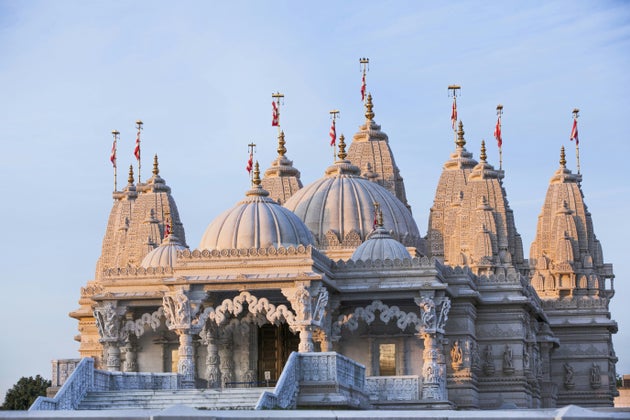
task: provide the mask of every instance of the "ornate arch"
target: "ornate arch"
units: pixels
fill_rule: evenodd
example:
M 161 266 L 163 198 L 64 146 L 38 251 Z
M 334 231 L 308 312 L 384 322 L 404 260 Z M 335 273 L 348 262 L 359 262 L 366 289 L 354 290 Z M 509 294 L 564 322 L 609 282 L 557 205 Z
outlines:
M 379 319 L 386 324 L 395 317 L 397 319 L 396 324 L 399 329 L 404 330 L 412 323 L 415 327 L 416 331 L 420 332 L 422 326 L 422 322 L 416 314 L 411 312 L 408 313 L 400 310 L 397 306 L 388 306 L 379 300 L 375 300 L 364 308 L 360 307 L 356 308 L 354 312 L 346 315 L 340 315 L 333 324 L 332 329 L 332 334 L 334 339 L 339 339 L 342 328 L 347 328 L 351 331 L 357 330 L 360 320 L 365 321 L 369 326 L 376 318 L 375 312 L 380 312 Z
M 284 321 L 290 325 L 294 325 L 296 316 L 286 305 L 275 305 L 271 303 L 265 298 L 259 298 L 246 291 L 244 291 L 232 299 L 226 299 L 219 305 L 214 308 L 210 307 L 206 308 L 199 318 L 199 324 L 203 325 L 206 321 L 210 321 L 220 326 L 226 323 L 230 315 L 236 317 L 244 311 L 244 303 L 247 303 L 247 308 L 250 314 L 258 319 L 262 316 L 269 322 L 276 325 Z

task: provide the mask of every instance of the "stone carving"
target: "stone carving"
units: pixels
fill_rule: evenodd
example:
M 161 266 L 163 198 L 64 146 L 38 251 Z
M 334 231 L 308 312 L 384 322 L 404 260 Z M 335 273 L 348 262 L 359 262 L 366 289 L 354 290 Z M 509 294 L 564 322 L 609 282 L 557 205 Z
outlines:
M 600 388 L 601 386 L 601 371 L 599 365 L 595 363 L 593 363 L 591 368 L 590 375 L 590 382 L 591 388 L 596 389 Z
M 483 363 L 483 371 L 486 376 L 493 376 L 495 372 L 494 359 L 493 354 L 492 345 L 487 345 L 484 350 Z
M 430 297 L 415 298 L 416 304 L 421 308 L 421 329 L 428 332 L 437 331 L 443 334 L 444 330 L 444 327 L 448 319 L 448 315 L 451 305 L 450 299 L 447 297 L 438 298 L 437 303 Z
M 277 324 L 284 321 L 287 322 L 290 326 L 295 324 L 296 315 L 287 308 L 285 304 L 276 306 L 272 304 L 265 298 L 258 298 L 246 291 L 244 291 L 232 299 L 225 299 L 219 306 L 206 308 L 199 318 L 198 325 L 203 325 L 207 319 L 219 326 L 223 325 L 226 321 L 228 315 L 237 316 L 241 314 L 244 308 L 243 304 L 247 303 L 248 311 L 255 316 L 259 315 L 264 316 L 268 323 Z
M 503 372 L 506 374 L 510 375 L 514 373 L 513 358 L 513 353 L 511 347 L 507 344 L 506 343 L 505 348 L 503 354 Z
M 95 308 L 94 311 L 94 316 L 99 333 L 102 341 L 117 341 L 120 339 L 119 334 L 121 327 L 121 318 L 116 309 L 116 305 L 112 302 L 107 302 L 102 305 Z
M 414 325 L 417 332 L 421 330 L 421 321 L 416 314 L 403 312 L 396 306 L 390 307 L 379 300 L 374 300 L 371 304 L 363 308 L 356 308 L 353 313 L 345 315 L 340 315 L 337 320 L 332 326 L 332 332 L 333 340 L 339 340 L 342 328 L 347 328 L 351 331 L 355 331 L 358 327 L 360 319 L 364 321 L 369 325 L 376 319 L 375 312 L 380 312 L 379 319 L 386 324 L 391 320 L 397 318 L 396 326 L 404 331 L 410 325 Z
M 565 388 L 569 390 L 573 389 L 575 385 L 574 378 L 574 369 L 571 365 L 566 362 L 563 365 L 565 373 L 564 378 L 564 384 Z
M 450 352 L 451 356 L 451 365 L 453 370 L 457 371 L 462 368 L 463 360 L 463 353 L 460 344 L 459 340 L 456 340 L 453 345 Z
M 166 318 L 166 322 L 169 329 L 187 329 L 191 328 L 191 320 L 194 315 L 189 299 L 182 290 L 179 290 L 172 294 L 165 295 L 163 298 L 163 306 L 164 314 Z
M 415 376 L 398 376 L 396 377 L 370 377 L 366 378 L 366 390 L 369 396 L 370 400 L 377 401 L 416 401 L 419 397 L 419 377 Z
M 199 333 L 203 344 L 207 345 L 206 370 L 208 383 L 207 384 L 208 388 L 219 388 L 221 385 L 221 376 L 219 367 L 220 365 L 217 341 L 217 333 L 216 328 L 212 328 L 212 324 L 208 323 L 204 329 Z
M 139 339 L 145 332 L 145 327 L 148 326 L 154 331 L 157 331 L 161 324 L 161 318 L 164 314 L 164 310 L 162 306 L 159 309 L 152 313 L 146 313 L 142 315 L 139 319 L 133 320 L 127 320 L 124 325 L 123 329 L 126 333 L 130 334 L 134 334 Z

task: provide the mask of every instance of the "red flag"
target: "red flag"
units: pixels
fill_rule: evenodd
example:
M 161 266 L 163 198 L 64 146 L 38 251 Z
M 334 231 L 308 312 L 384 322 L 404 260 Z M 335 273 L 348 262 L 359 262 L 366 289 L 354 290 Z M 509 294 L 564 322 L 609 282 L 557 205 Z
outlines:
M 452 107 L 452 113 L 451 118 L 453 131 L 455 129 L 458 116 L 457 115 L 456 100 L 454 99 Z
M 272 126 L 279 126 L 279 117 L 278 106 L 276 102 L 274 101 L 272 101 L 272 106 L 273 110 L 272 117 Z
M 499 148 L 503 147 L 502 146 L 502 141 L 501 128 L 500 117 L 498 117 L 494 133 L 494 137 L 496 138 L 498 145 Z
M 365 73 L 364 71 L 362 78 L 361 93 L 362 101 L 365 101 L 366 86 L 366 82 Z
M 164 237 L 166 238 L 167 237 L 171 234 L 171 227 L 170 220 L 167 219 L 165 225 Z
M 330 141 L 330 145 L 333 146 L 336 144 L 336 133 L 335 120 L 333 119 L 329 134 L 331 140 Z
M 253 154 L 251 151 L 249 157 L 247 164 L 246 169 L 248 172 L 248 173 L 252 173 L 251 172 L 253 168 Z
M 577 122 L 577 118 L 574 118 L 573 126 L 572 127 L 570 140 L 573 141 L 575 138 L 576 146 L 579 145 L 578 133 Z
M 139 161 L 140 159 L 140 130 L 138 130 L 135 146 L 134 153 L 135 158 Z
M 116 141 L 114 140 L 112 147 L 112 149 L 110 155 L 110 160 L 114 168 L 116 168 Z

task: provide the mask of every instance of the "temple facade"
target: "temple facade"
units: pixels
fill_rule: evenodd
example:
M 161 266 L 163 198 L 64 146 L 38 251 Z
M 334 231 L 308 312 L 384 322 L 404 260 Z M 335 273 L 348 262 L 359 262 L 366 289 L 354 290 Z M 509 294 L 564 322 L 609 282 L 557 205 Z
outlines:
M 617 329 L 608 308 L 614 293 L 612 266 L 605 262 L 580 185 L 581 176 L 567 169 L 563 150 L 559 168 L 552 176 L 527 261 L 503 183 L 504 171 L 488 164 L 484 144 L 477 162 L 467 149 L 462 121 L 458 123 L 454 150 L 446 160 L 437 187 L 426 234 L 421 233 L 408 206 L 404 183 L 388 138 L 375 121 L 373 98 L 367 95 L 365 119 L 346 150 L 345 138 L 340 137 L 338 159 L 316 180 L 305 186 L 287 154 L 284 132 L 278 137 L 278 156 L 262 174 L 256 162 L 251 188 L 240 201 L 210 222 L 198 247 L 189 247 L 171 189 L 161 177 L 156 155 L 151 178 L 135 183 L 132 171 L 124 189 L 115 192 L 95 277 L 82 288 L 78 308 L 70 314 L 79 324 L 80 356 L 93 358 L 98 369 L 114 372 L 178 372 L 182 388 L 221 388 L 276 383 L 291 353 L 338 353 L 365 366 L 365 392 L 373 409 L 392 406 L 471 409 L 492 409 L 510 404 L 525 408 L 555 407 L 560 405 L 613 406 L 616 358 L 611 338 Z

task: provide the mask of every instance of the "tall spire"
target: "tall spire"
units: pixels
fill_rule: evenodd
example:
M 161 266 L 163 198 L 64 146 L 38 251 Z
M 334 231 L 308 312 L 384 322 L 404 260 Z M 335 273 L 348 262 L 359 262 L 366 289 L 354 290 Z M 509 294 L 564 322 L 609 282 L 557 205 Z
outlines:
M 154 157 L 152 173 L 155 177 L 156 176 L 160 173 L 159 172 L 158 155 L 156 154 L 155 153 Z
M 129 169 L 128 180 L 128 185 L 131 186 L 134 184 L 134 180 L 133 165 L 130 165 Z
M 256 161 L 254 167 L 252 184 L 253 186 L 260 187 L 261 181 L 260 176 L 260 172 L 259 165 L 258 161 Z
M 483 139 L 481 142 L 480 163 L 481 162 L 485 163 L 487 158 L 486 151 L 485 141 Z
M 566 167 L 565 149 L 563 145 L 561 148 L 560 155 L 560 162 L 559 160 L 560 165 L 562 168 L 566 168 Z

